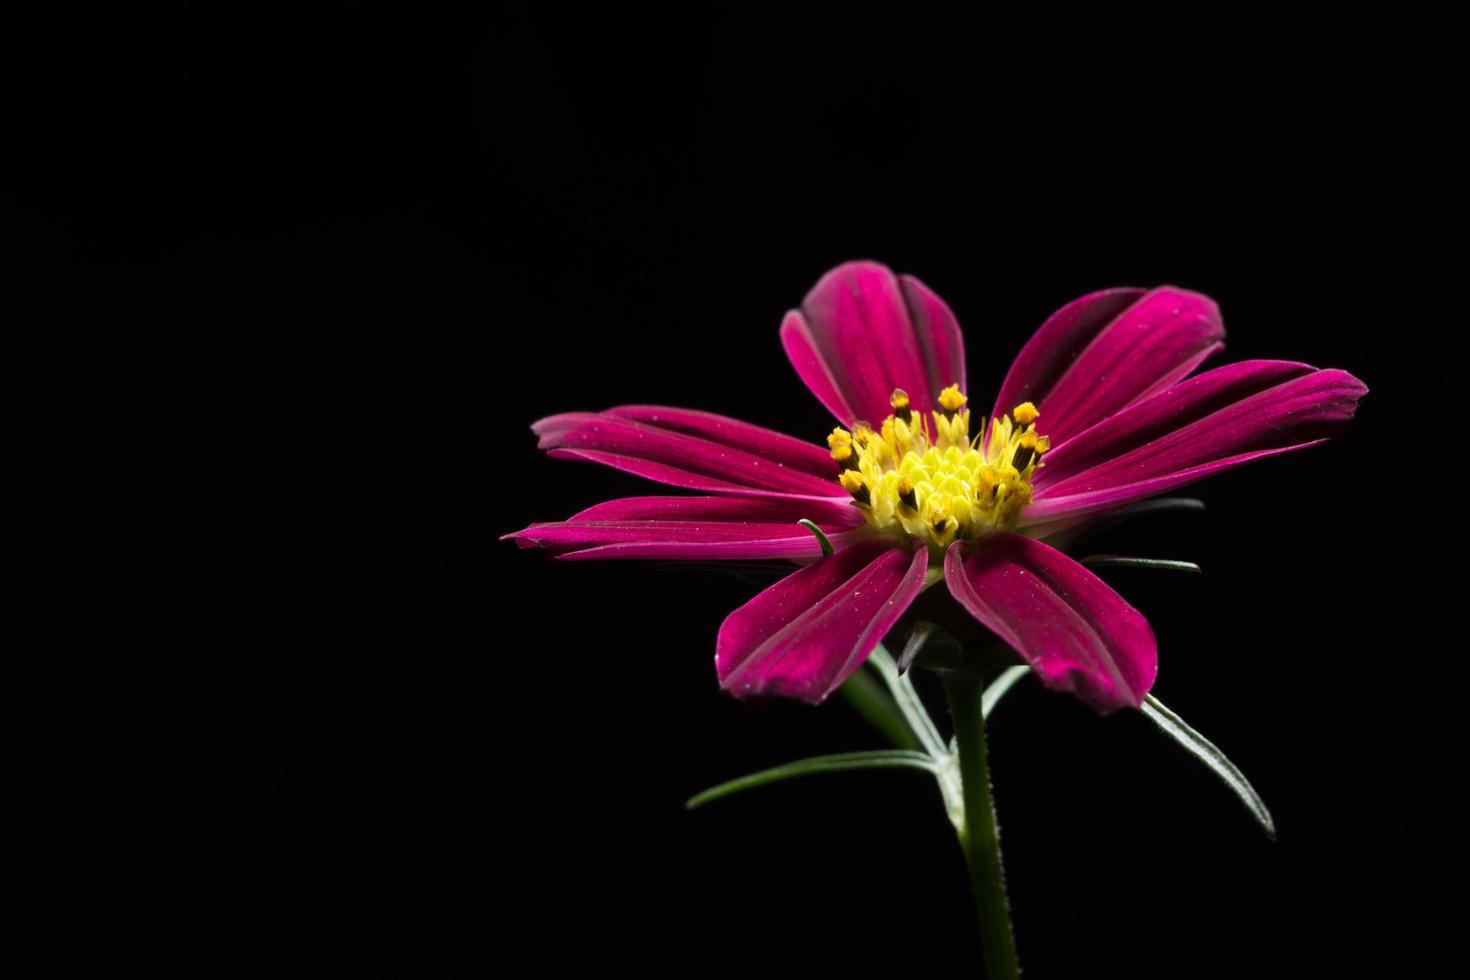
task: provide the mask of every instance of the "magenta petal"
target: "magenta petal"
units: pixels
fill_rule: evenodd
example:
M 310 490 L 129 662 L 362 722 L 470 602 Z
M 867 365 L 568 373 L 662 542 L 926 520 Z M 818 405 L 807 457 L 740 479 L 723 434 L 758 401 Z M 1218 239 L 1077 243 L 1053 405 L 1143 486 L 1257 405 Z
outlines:
M 604 414 L 627 419 L 737 448 L 781 465 L 813 475 L 828 483 L 835 482 L 835 468 L 829 450 L 825 447 L 743 421 L 708 412 L 664 406 L 642 405 L 629 405 L 608 409 Z
M 1031 400 L 1042 412 L 1037 427 L 1058 446 L 1077 433 L 1134 402 L 1160 390 L 1188 375 L 1207 357 L 1223 347 L 1224 327 L 1215 303 L 1203 295 L 1169 286 L 1152 290 L 1116 289 L 1091 294 L 1065 306 L 1045 322 L 1014 362 L 994 407 L 995 415 L 1004 414 L 1022 402 Z
M 780 329 L 780 338 L 789 360 L 802 381 L 832 415 L 845 425 L 850 425 L 858 413 L 849 405 L 827 363 L 818 349 L 816 341 L 803 315 L 797 310 L 787 312 Z
M 945 578 L 952 594 L 969 612 L 1018 652 L 1048 688 L 1071 692 L 1103 714 L 1124 707 L 1138 707 L 1153 684 L 1157 670 L 1157 648 L 1154 634 L 1145 618 L 1091 572 L 1062 553 L 1032 538 L 1001 532 L 973 541 L 955 542 L 945 556 Z
M 1280 384 L 1316 371 L 1314 367 L 1296 362 L 1257 360 L 1228 364 L 1189 379 L 1095 425 L 1047 454 L 1044 465 L 1036 473 L 1032 485 L 1039 491 L 1101 465 L 1245 399 Z
M 761 523 L 793 523 L 802 519 L 809 519 L 822 526 L 840 529 L 863 526 L 866 522 L 861 512 L 846 498 L 826 500 L 807 500 L 685 496 L 641 496 L 611 500 L 590 507 L 573 516 L 569 521 L 649 521 L 722 522 L 743 521 Z
M 821 556 L 820 544 L 812 533 L 795 522 L 804 518 L 816 522 L 838 548 L 870 535 L 861 514 L 848 502 L 811 500 L 726 497 L 653 497 L 615 499 L 583 511 L 564 522 L 537 523 L 505 537 L 524 547 L 540 547 L 556 557 L 574 560 L 622 558 L 711 559 L 815 559 Z
M 550 417 L 533 424 L 542 448 L 557 458 L 577 458 L 604 464 L 654 480 L 705 492 L 766 495 L 793 495 L 826 498 L 841 496 L 834 465 L 824 450 L 816 446 L 801 447 L 799 440 L 744 422 L 707 413 L 651 406 L 626 406 L 599 413 L 569 413 Z
M 1367 386 L 1346 372 L 1280 361 L 1254 361 L 1224 366 L 1193 378 L 1134 405 L 1086 431 L 1050 453 L 1037 475 L 1035 497 L 1022 516 L 1029 525 L 1109 508 L 1163 492 L 1255 459 L 1299 449 L 1338 433 L 1350 421 Z
M 531 424 L 531 430 L 538 438 L 538 448 L 544 449 L 553 448 L 566 433 L 595 418 L 597 413 L 587 412 L 568 412 L 545 417 Z
M 922 589 L 928 558 L 923 546 L 912 551 L 890 538 L 863 540 L 792 574 L 730 614 L 719 629 L 715 662 L 721 686 L 736 697 L 785 696 L 819 704 L 857 669 Z
M 1112 321 L 1148 291 L 1136 288 L 1114 288 L 1088 294 L 1070 302 L 1051 315 L 1032 336 L 1014 360 L 998 394 L 993 413 L 999 417 L 1025 401 L 1040 403 L 1088 344 Z
M 928 378 L 930 398 L 937 398 L 940 391 L 953 384 L 967 392 L 963 339 L 957 319 L 946 303 L 919 280 L 911 275 L 899 275 L 898 280 L 924 361 Z M 916 394 L 914 404 L 931 410 L 935 403 L 929 400 L 920 401 Z
M 781 339 L 795 370 L 821 402 L 846 426 L 860 419 L 875 425 L 890 413 L 890 396 L 896 387 L 906 391 L 915 407 L 931 407 L 939 390 L 948 385 L 965 383 L 963 342 L 954 316 L 939 298 L 913 277 L 897 277 L 881 263 L 849 262 L 828 272 L 806 297 L 800 310 L 788 313 L 781 329 Z

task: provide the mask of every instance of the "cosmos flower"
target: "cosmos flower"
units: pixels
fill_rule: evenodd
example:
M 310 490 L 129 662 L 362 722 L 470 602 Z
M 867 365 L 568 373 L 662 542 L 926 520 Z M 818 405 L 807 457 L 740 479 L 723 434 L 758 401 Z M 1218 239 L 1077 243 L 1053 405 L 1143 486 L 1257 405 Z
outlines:
M 729 615 L 718 632 L 715 667 L 722 687 L 736 697 L 785 696 L 819 703 L 856 671 L 923 589 L 943 581 L 954 600 L 1017 652 L 1047 687 L 1073 693 L 1101 712 L 1139 706 L 1155 680 L 1158 648 L 1148 621 L 1097 576 L 1046 541 L 1081 522 L 1247 462 L 1313 445 L 1342 430 L 1367 388 L 1347 372 L 1273 360 L 1246 361 L 1192 373 L 1224 344 L 1218 307 L 1204 295 L 1171 287 L 1109 289 L 1080 297 L 1047 319 L 1011 365 L 987 421 L 968 405 L 963 335 L 948 305 L 916 279 L 872 262 L 850 262 L 828 272 L 780 326 L 781 342 L 796 373 L 839 424 L 821 445 L 705 411 L 642 405 L 550 416 L 531 427 L 550 456 L 600 463 L 701 495 L 635 497 L 602 503 L 561 522 L 537 523 L 506 537 L 564 559 L 789 559 L 803 565 Z M 836 549 L 827 557 L 802 520 L 816 522 Z

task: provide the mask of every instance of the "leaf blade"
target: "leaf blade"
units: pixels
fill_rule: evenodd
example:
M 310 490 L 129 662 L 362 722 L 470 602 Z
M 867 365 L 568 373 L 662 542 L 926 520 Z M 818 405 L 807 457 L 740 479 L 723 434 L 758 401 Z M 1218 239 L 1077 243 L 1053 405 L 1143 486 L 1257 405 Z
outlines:
M 1277 840 L 1274 822 L 1265 803 L 1241 771 L 1220 749 L 1191 727 L 1150 693 L 1141 707 L 1143 714 L 1185 749 L 1211 769 L 1232 791 L 1262 827 L 1270 840 Z
M 723 798 L 758 787 L 814 774 L 868 769 L 901 768 L 918 769 L 937 774 L 937 768 L 933 759 L 923 753 L 903 750 L 876 750 L 812 757 L 798 760 L 732 780 L 707 789 L 690 798 L 685 804 L 685 809 L 692 810 Z
M 1005 670 L 993 681 L 987 686 L 982 696 L 982 718 L 988 718 L 998 703 L 1015 684 L 1030 672 L 1030 667 L 1026 665 L 1016 665 Z
M 1116 517 L 1123 518 L 1175 511 L 1203 512 L 1207 509 L 1205 502 L 1199 498 L 1177 497 L 1160 497 L 1138 502 L 1121 511 Z
M 1132 557 L 1107 554 L 1096 554 L 1081 558 L 1080 563 L 1091 568 L 1104 567 L 1143 568 L 1151 569 L 1188 572 L 1197 574 L 1203 571 L 1198 564 L 1189 561 Z

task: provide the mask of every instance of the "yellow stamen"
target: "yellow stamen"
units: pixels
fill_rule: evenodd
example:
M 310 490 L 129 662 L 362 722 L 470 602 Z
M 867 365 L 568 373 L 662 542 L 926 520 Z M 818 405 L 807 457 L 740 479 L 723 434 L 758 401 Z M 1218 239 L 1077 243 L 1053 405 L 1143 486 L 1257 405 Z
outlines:
M 831 451 L 831 457 L 844 470 L 851 469 L 857 465 L 857 458 L 855 454 L 851 435 L 844 429 L 838 427 L 829 435 L 827 441 Z
M 955 539 L 979 537 L 994 531 L 1014 528 L 1032 497 L 1030 481 L 1048 449 L 1049 441 L 1031 428 L 1039 414 L 1032 403 L 1019 404 L 1010 414 L 990 420 L 987 438 L 984 424 L 972 439 L 967 398 L 954 384 L 940 392 L 935 412 L 916 413 L 906 393 L 896 389 L 890 402 L 895 411 L 875 428 L 856 422 L 851 432 L 838 428 L 827 440 L 840 467 L 839 482 L 861 507 L 869 523 L 882 533 L 923 541 L 929 547 L 932 561 L 942 560 L 943 552 Z
M 897 488 L 897 496 L 900 503 L 910 510 L 917 510 L 918 506 L 915 485 L 906 477 L 902 477 L 899 482 Z
M 937 400 L 942 409 L 949 413 L 957 412 L 965 403 L 967 398 L 960 390 L 957 384 L 952 384 L 940 392 Z
M 891 394 L 890 403 L 893 413 L 892 417 L 901 420 L 911 426 L 915 420 L 914 413 L 911 408 L 908 395 L 902 388 L 895 388 Z
M 869 492 L 863 476 L 855 470 L 846 470 L 839 476 L 839 483 L 860 503 L 866 503 L 869 496 Z

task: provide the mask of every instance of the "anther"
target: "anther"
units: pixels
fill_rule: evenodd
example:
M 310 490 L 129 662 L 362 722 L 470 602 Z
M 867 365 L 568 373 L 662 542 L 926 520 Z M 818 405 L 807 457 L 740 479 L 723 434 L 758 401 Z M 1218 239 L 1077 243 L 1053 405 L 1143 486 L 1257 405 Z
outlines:
M 867 506 L 871 500 L 869 488 L 861 474 L 852 470 L 847 470 L 842 473 L 839 479 L 841 484 L 853 497 L 856 502 Z
M 1033 403 L 1027 401 L 1018 405 L 1012 410 L 1011 415 L 1015 422 L 1022 426 L 1031 425 L 1039 415 L 1039 412 Z
M 1033 431 L 1027 431 L 1020 436 L 1017 447 L 1013 455 L 1013 465 L 1017 471 L 1024 471 L 1026 467 L 1040 451 L 1039 440 Z
M 907 423 L 912 423 L 913 415 L 908 394 L 902 388 L 894 388 L 890 400 L 890 404 L 893 410 L 893 414 Z
M 900 479 L 897 489 L 899 500 L 903 505 L 912 510 L 917 510 L 917 502 L 915 488 L 912 482 L 905 477 Z
M 986 468 L 980 472 L 976 487 L 976 496 L 977 500 L 989 495 L 993 495 L 995 489 L 998 484 L 998 479 L 993 470 Z
M 851 434 L 841 427 L 836 427 L 827 438 L 833 460 L 837 462 L 840 468 L 845 470 L 854 469 L 858 466 L 858 458 L 853 445 Z
M 952 384 L 940 392 L 937 401 L 946 420 L 952 419 L 964 405 L 967 399 L 965 395 L 961 392 L 957 384 Z

